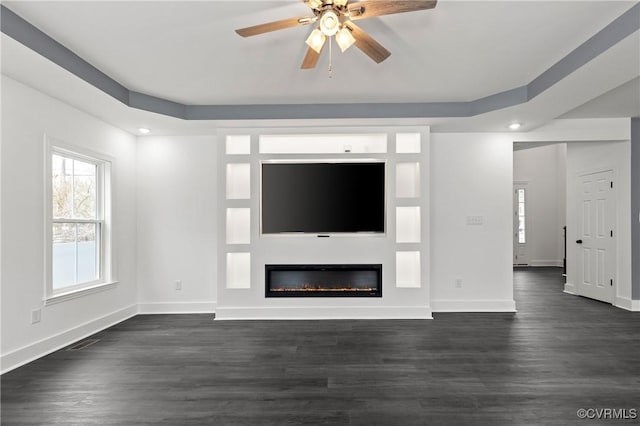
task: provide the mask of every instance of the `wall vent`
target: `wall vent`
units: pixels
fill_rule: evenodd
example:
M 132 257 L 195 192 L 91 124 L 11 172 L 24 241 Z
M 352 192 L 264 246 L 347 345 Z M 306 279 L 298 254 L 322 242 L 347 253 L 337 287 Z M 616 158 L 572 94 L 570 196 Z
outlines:
M 71 346 L 67 348 L 67 351 L 76 351 L 84 349 L 98 342 L 100 340 L 98 339 L 86 339 Z

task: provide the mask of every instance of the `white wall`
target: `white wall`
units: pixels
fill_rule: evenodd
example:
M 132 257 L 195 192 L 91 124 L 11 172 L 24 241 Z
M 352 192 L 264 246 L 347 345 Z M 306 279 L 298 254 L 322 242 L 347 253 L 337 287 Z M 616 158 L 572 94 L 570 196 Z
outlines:
M 514 152 L 513 177 L 514 182 L 526 182 L 528 194 L 527 201 L 527 244 L 529 255 L 529 265 L 534 266 L 562 266 L 563 252 L 563 232 L 562 228 L 565 224 L 566 171 L 565 158 L 566 144 L 553 144 L 545 146 L 525 149 Z
M 631 120 L 631 134 L 630 138 L 631 152 L 630 163 L 631 161 L 631 210 L 632 252 L 631 256 L 632 266 L 632 290 L 633 308 L 640 311 L 640 117 L 636 117 Z
M 217 196 L 217 182 L 216 137 L 154 137 L 148 136 L 138 138 L 138 198 L 138 295 L 140 313 L 177 312 L 213 312 L 216 304 L 217 226 L 216 202 Z M 182 289 L 177 291 L 174 283 L 179 279 L 182 283 Z
M 513 152 L 511 135 L 507 134 L 431 134 L 431 303 L 433 311 L 514 311 L 512 256 L 512 208 Z M 483 216 L 483 225 L 467 225 L 467 216 Z M 456 287 L 456 280 L 461 280 L 461 288 Z
M 630 164 L 630 140 L 617 142 L 597 142 L 569 143 L 567 147 L 568 202 L 567 207 L 568 244 L 567 253 L 567 291 L 574 292 L 577 278 L 577 257 L 579 253 L 575 240 L 580 238 L 577 228 L 580 202 L 579 198 L 579 174 L 608 170 L 614 170 L 614 187 L 617 199 L 616 212 L 617 227 L 613 232 L 617 232 L 616 247 L 616 299 L 613 304 L 631 310 L 631 245 Z
M 2 303 L 1 324 L 2 338 L 2 371 L 7 370 L 74 341 L 136 313 L 136 283 L 135 138 L 129 134 L 2 75 L 2 216 Z M 115 249 L 115 277 L 120 281 L 114 288 L 52 305 L 43 306 L 45 269 L 44 254 L 45 235 L 44 222 L 45 183 L 44 168 L 44 134 L 62 141 L 114 157 L 113 242 Z M 31 310 L 42 308 L 42 321 L 31 325 Z
M 557 222 L 561 228 L 562 227 L 567 225 L 567 148 L 567 143 L 562 143 L 557 145 L 558 150 L 557 163 L 557 173 L 558 203 L 556 211 L 557 213 Z M 557 250 L 560 255 L 566 257 L 564 237 L 563 239 L 561 235 L 557 242 L 558 246 Z

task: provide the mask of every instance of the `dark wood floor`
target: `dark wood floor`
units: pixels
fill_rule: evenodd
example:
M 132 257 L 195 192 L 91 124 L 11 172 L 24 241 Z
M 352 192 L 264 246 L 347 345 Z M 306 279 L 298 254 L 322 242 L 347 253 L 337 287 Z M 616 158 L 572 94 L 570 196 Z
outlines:
M 514 277 L 518 314 L 436 314 L 434 321 L 380 320 L 342 321 L 235 321 L 213 322 L 210 315 L 140 315 L 96 335 L 98 343 L 76 352 L 62 350 L 2 376 L 2 424 L 82 425 L 191 424 L 234 425 L 453 425 L 616 424 L 615 420 L 580 420 L 575 413 L 580 408 L 637 409 L 640 413 L 640 315 L 587 299 L 563 295 L 559 268 L 517 270 Z M 617 422 L 624 424 L 636 423 L 637 419 Z

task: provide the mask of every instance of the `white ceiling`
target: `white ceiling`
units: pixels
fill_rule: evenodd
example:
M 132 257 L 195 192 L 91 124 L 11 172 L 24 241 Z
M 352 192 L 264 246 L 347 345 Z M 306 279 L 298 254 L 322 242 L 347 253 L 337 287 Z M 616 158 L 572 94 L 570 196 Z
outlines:
M 611 118 L 640 116 L 640 76 L 596 98 L 591 101 L 572 110 L 560 117 L 568 119 L 575 118 Z
M 393 53 L 384 63 L 376 64 L 354 47 L 345 53 L 333 48 L 333 77 L 327 77 L 328 53 L 326 48 L 316 70 L 300 70 L 309 27 L 293 28 L 245 39 L 235 34 L 234 29 L 309 13 L 302 1 L 116 1 L 108 2 L 76 1 L 31 1 L 3 2 L 6 6 L 117 81 L 135 91 L 191 105 L 322 103 L 363 103 L 469 101 L 527 84 L 638 2 L 634 1 L 440 1 L 435 9 L 362 20 L 358 24 Z M 640 115 L 637 91 L 640 72 L 640 37 L 637 32 L 605 61 L 598 58 L 549 90 L 561 98 L 551 110 L 544 99 L 470 119 L 407 120 L 442 126 L 442 130 L 499 130 L 503 130 L 504 121 L 519 120 L 534 126 L 565 114 L 568 118 Z M 3 35 L 2 40 L 3 73 L 81 108 L 132 132 L 145 119 L 168 133 L 188 130 L 184 126 L 201 129 L 211 128 L 212 123 L 189 123 L 127 108 Z

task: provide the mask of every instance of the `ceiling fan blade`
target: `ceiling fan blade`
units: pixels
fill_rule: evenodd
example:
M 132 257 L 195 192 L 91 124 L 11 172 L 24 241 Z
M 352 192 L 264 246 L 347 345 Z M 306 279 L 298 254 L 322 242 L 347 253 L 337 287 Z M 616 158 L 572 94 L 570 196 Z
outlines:
M 351 32 L 353 36 L 356 40 L 355 45 L 377 63 L 381 62 L 388 58 L 391 54 L 390 52 L 374 39 L 363 30 L 350 21 L 343 23 Z
M 314 16 L 302 16 L 304 17 L 291 18 L 267 23 L 235 30 L 236 33 L 244 37 L 249 37 L 283 29 L 311 24 L 318 19 Z
M 430 9 L 435 8 L 438 0 L 365 0 L 348 4 L 349 15 L 349 19 L 356 20 L 386 15 Z
M 316 52 L 313 48 L 309 47 L 303 60 L 301 67 L 301 69 L 310 69 L 315 68 L 317 64 L 321 54 L 324 48 L 324 44 L 321 49 L 320 53 Z

